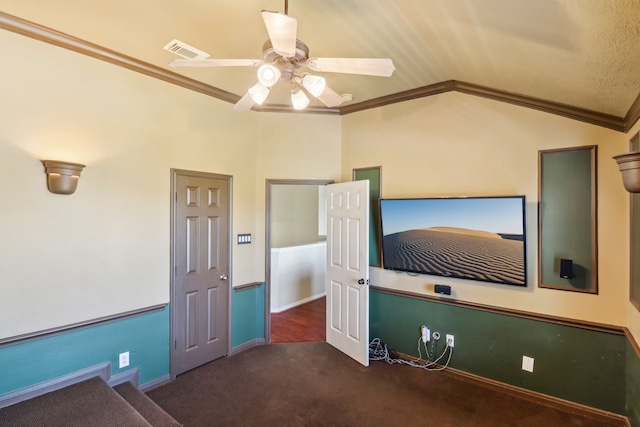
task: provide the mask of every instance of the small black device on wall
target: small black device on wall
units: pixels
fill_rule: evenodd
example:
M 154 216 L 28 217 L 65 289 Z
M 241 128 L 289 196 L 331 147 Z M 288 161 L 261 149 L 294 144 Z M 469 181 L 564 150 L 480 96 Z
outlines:
M 574 273 L 573 272 L 573 261 L 570 259 L 561 259 L 560 262 L 560 277 L 566 279 L 571 279 L 575 277 Z
M 451 287 L 447 285 L 435 285 L 434 290 L 435 292 L 440 294 L 451 295 Z

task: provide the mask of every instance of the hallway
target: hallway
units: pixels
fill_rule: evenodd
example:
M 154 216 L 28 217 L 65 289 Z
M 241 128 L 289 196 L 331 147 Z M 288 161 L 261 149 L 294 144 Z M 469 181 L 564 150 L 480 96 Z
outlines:
M 325 324 L 326 296 L 279 313 L 271 313 L 271 343 L 305 342 L 326 341 L 326 335 Z

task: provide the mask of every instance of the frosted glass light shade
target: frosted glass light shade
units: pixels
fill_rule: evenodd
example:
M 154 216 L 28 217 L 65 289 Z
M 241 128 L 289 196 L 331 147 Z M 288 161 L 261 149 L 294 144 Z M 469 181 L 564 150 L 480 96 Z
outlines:
M 295 91 L 292 91 L 291 95 L 291 99 L 292 103 L 294 109 L 298 110 L 302 110 L 306 108 L 309 104 L 309 102 L 310 102 L 308 98 L 302 90 L 299 89 Z
M 303 86 L 314 96 L 316 97 L 320 96 L 323 92 L 326 86 L 326 80 L 322 77 L 309 74 L 303 75 L 302 82 Z
M 270 88 L 264 86 L 260 83 L 259 82 L 248 90 L 248 92 L 251 97 L 256 104 L 261 105 L 266 99 L 270 92 Z
M 265 87 L 270 88 L 274 86 L 279 80 L 281 75 L 280 70 L 276 67 L 270 64 L 264 64 L 259 67 L 257 74 L 259 82 Z

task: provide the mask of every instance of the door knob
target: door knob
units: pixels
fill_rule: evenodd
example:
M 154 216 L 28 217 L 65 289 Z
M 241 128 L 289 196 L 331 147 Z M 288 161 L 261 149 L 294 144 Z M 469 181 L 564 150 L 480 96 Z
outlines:
M 365 284 L 365 280 L 361 278 L 361 279 L 358 280 L 358 284 L 360 285 L 364 285 Z
M 224 281 L 228 279 L 228 276 L 223 274 L 223 275 L 220 276 L 220 280 Z

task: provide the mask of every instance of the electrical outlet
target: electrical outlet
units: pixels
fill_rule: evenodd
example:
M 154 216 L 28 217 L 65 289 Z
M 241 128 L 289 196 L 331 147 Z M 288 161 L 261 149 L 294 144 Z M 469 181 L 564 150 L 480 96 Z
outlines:
M 528 371 L 529 372 L 533 372 L 534 368 L 534 358 L 529 357 L 523 355 L 522 364 L 522 370 Z
M 130 362 L 129 357 L 129 353 L 128 351 L 119 354 L 119 368 L 123 368 L 129 366 Z
M 449 347 L 454 347 L 454 335 L 448 334 L 446 334 L 446 341 Z
M 429 341 L 431 336 L 430 329 L 427 327 L 423 325 L 421 328 L 422 341 L 425 343 Z

